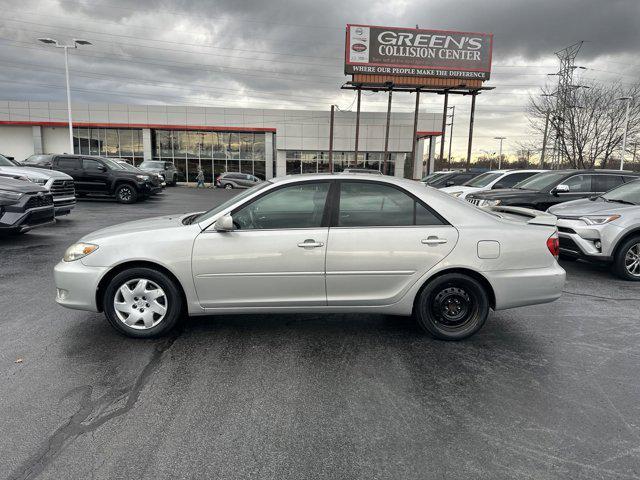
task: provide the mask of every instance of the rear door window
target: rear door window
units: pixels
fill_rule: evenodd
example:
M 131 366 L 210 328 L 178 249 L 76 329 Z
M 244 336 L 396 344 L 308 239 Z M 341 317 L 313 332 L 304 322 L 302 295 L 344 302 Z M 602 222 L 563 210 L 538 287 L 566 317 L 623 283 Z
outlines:
M 624 183 L 624 178 L 620 175 L 598 175 L 594 177 L 595 185 L 594 191 L 599 192 L 606 192 Z
M 80 160 L 76 158 L 66 157 L 59 157 L 56 162 L 56 166 L 61 169 L 66 170 L 76 170 L 80 168 Z

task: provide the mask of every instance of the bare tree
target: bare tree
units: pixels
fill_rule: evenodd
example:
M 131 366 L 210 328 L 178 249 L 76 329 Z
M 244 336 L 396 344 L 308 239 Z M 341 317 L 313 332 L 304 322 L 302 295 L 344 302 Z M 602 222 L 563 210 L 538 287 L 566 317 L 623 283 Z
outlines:
M 629 114 L 628 138 L 632 138 L 640 134 L 640 83 L 627 88 L 619 84 L 605 84 L 594 83 L 586 85 L 590 88 L 575 88 L 561 112 L 558 106 L 554 91 L 543 87 L 541 96 L 530 99 L 528 110 L 529 121 L 535 133 L 543 135 L 547 114 L 549 118 L 547 147 L 549 153 L 554 147 L 572 168 L 593 168 L 597 166 L 605 169 L 614 160 L 619 161 L 625 120 L 625 102 L 618 100 L 622 97 L 632 97 Z M 632 149 L 629 143 L 628 151 Z

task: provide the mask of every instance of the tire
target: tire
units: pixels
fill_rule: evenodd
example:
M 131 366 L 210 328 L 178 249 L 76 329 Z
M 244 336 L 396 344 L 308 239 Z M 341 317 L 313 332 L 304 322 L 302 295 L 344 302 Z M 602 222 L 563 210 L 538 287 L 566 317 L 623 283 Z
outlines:
M 635 236 L 624 241 L 617 250 L 613 264 L 613 270 L 616 275 L 625 280 L 632 281 L 640 281 L 640 236 Z
M 156 270 L 148 268 L 133 268 L 124 271 L 115 276 L 109 283 L 103 295 L 103 301 L 105 316 L 113 328 L 124 335 L 135 338 L 152 338 L 164 335 L 174 328 L 179 322 L 183 306 L 182 297 L 177 285 L 165 274 Z M 129 293 L 123 296 L 123 289 L 128 289 Z M 150 298 L 154 295 L 158 295 L 155 300 Z M 116 302 L 120 305 L 116 310 Z
M 176 186 L 177 180 L 175 175 L 173 175 L 171 179 L 170 186 Z
M 487 291 L 477 280 L 464 274 L 450 273 L 435 278 L 424 287 L 418 296 L 414 308 L 414 316 L 421 327 L 436 339 L 453 341 L 465 339 L 473 335 L 485 324 L 489 311 L 489 297 Z
M 226 183 L 228 184 L 224 184 L 224 189 L 232 189 L 234 188 L 232 184 Z
M 116 187 L 115 193 L 116 199 L 119 203 L 126 204 L 132 204 L 136 202 L 138 198 L 138 194 L 136 189 L 134 186 L 125 183 L 120 185 Z

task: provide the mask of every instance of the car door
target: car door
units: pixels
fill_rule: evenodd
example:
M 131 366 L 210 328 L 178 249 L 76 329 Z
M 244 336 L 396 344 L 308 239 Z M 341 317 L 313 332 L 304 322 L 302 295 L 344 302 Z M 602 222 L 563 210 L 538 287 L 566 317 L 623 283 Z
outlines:
M 577 174 L 579 175 L 574 175 L 562 181 L 559 185 L 565 185 L 569 188 L 569 192 L 556 192 L 549 195 L 549 200 L 545 206 L 545 210 L 551 206 L 556 204 L 578 199 L 585 198 L 594 195 L 594 175 L 590 174 Z
M 339 182 L 339 196 L 336 215 L 329 232 L 326 265 L 327 298 L 329 306 L 370 305 L 387 305 L 399 301 L 409 287 L 415 283 L 421 276 L 444 259 L 454 247 L 458 238 L 458 232 L 437 213 L 402 189 L 392 184 L 363 180 L 345 180 Z
M 270 190 L 232 212 L 235 230 L 228 232 L 217 232 L 211 226 L 197 237 L 194 244 L 192 262 L 193 276 L 199 300 L 203 308 L 246 307 L 283 307 L 300 305 L 313 306 L 326 306 L 326 295 L 324 267 L 328 233 L 328 219 L 325 206 L 330 186 L 329 180 L 288 184 Z
M 82 176 L 83 187 L 86 192 L 105 194 L 108 193 L 109 176 L 109 172 L 106 166 L 99 160 L 88 158 L 82 158 L 82 165 L 83 169 Z

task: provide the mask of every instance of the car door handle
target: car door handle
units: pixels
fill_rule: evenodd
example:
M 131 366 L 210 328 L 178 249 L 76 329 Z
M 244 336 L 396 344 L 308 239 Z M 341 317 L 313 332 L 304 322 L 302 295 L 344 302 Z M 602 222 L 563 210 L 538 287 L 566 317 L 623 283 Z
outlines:
M 427 245 L 436 245 L 443 244 L 447 243 L 447 239 L 446 239 L 439 238 L 435 236 L 430 236 L 425 239 L 421 239 L 421 243 Z
M 301 243 L 298 243 L 298 247 L 303 248 L 314 248 L 323 247 L 325 243 L 321 242 L 318 242 L 312 239 L 308 239 Z

